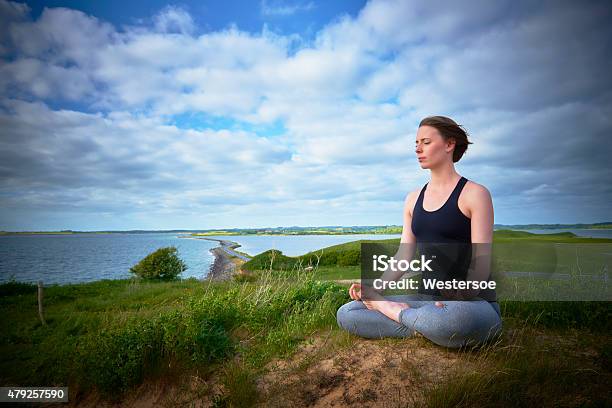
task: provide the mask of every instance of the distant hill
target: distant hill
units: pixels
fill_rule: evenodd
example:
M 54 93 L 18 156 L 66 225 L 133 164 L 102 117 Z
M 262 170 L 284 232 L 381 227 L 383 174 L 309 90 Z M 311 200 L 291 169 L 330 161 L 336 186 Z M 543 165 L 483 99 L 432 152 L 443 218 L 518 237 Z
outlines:
M 334 226 L 300 227 L 298 226 L 282 227 L 249 228 L 245 229 L 240 228 L 224 229 L 192 230 L 179 229 L 169 230 L 119 230 L 97 231 L 79 231 L 73 230 L 51 231 L 22 231 L 16 232 L 0 231 L 0 235 L 27 234 L 80 234 L 84 233 L 107 234 L 113 233 L 126 234 L 171 233 L 180 233 L 198 235 L 204 236 L 209 235 L 315 235 L 348 234 L 401 234 L 402 230 L 402 225 L 386 225 L 384 226 Z M 534 229 L 612 229 L 612 221 L 606 222 L 587 224 L 516 224 L 512 225 L 500 224 L 495 224 L 493 229 L 521 229 L 525 230 Z
M 325 267 L 334 266 L 340 267 L 361 265 L 361 243 L 370 243 L 400 245 L 400 238 L 398 238 L 378 240 L 366 240 L 356 239 L 355 241 L 334 245 L 311 251 L 299 256 L 287 256 L 277 249 L 271 249 L 255 255 L 247 262 L 241 265 L 241 270 L 259 270 L 270 269 L 294 271 L 307 266 L 316 265 Z M 580 237 L 570 232 L 564 232 L 549 234 L 538 234 L 522 231 L 505 230 L 494 231 L 493 238 L 494 243 L 526 243 L 543 243 L 547 242 L 564 243 L 611 243 L 612 239 L 604 238 L 594 238 Z
M 607 222 L 587 224 L 519 224 L 513 225 L 495 224 L 494 227 L 496 229 L 612 229 L 612 220 L 611 222 Z

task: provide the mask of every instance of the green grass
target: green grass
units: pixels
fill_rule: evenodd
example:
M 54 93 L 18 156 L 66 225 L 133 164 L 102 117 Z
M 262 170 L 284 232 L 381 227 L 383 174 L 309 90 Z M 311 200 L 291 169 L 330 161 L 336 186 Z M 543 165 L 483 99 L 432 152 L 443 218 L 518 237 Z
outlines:
M 495 230 L 493 236 L 494 242 L 515 242 L 521 240 L 526 240 L 534 242 L 546 242 L 569 243 L 612 243 L 612 239 L 608 238 L 599 238 L 581 237 L 569 232 L 563 232 L 547 234 L 537 234 L 524 231 L 502 230 Z
M 609 287 L 601 282 L 605 268 L 602 266 L 608 263 L 606 252 L 612 251 L 612 239 L 580 238 L 569 232 L 550 234 L 535 234 L 522 231 L 499 230 L 494 232 L 493 257 L 493 278 L 498 284 L 497 292 L 499 299 L 530 301 L 549 301 L 556 300 L 579 301 L 586 300 L 597 301 L 609 299 Z M 360 279 L 360 252 L 361 242 L 376 242 L 392 248 L 399 244 L 399 239 L 378 240 L 358 240 L 325 248 L 294 257 L 289 257 L 276 250 L 265 251 L 242 265 L 242 269 L 253 272 L 264 270 L 281 271 L 291 274 L 295 271 L 310 266 L 317 267 L 319 279 L 330 280 Z M 564 279 L 540 279 L 532 277 L 506 275 L 507 271 L 545 273 L 563 275 Z
M 302 269 L 309 266 L 327 267 L 332 266 L 356 266 L 360 265 L 360 253 L 361 243 L 375 242 L 392 244 L 396 243 L 399 244 L 399 239 L 389 239 L 387 240 L 358 240 L 347 243 L 332 246 L 309 252 L 301 256 L 291 257 L 284 255 L 280 250 L 269 250 L 261 253 L 255 256 L 249 261 L 242 265 L 242 269 L 249 270 L 260 270 L 264 269 L 283 270 L 295 270 Z
M 45 318 L 48 326 L 42 326 L 38 320 L 36 294 L 32 292 L 8 295 L 1 297 L 1 308 L 4 318 L 1 324 L 0 344 L 2 383 L 8 385 L 69 385 L 83 394 L 95 389 L 104 395 L 119 398 L 121 394 L 150 377 L 163 374 L 168 365 L 203 372 L 210 370 L 237 355 L 241 355 L 246 366 L 256 371 L 273 356 L 285 355 L 317 328 L 335 324 L 335 310 L 349 298 L 343 288 L 331 282 L 318 282 L 309 274 L 297 279 L 280 279 L 270 276 L 255 283 L 216 283 L 204 284 L 195 280 L 149 283 L 128 280 L 104 281 L 78 285 L 52 286 L 45 288 Z M 252 340 L 243 344 L 239 332 Z
M 330 246 L 295 257 L 287 256 L 278 250 L 268 250 L 257 255 L 242 265 L 242 269 L 251 271 L 268 269 L 277 270 L 291 270 L 300 269 L 308 266 L 331 267 L 360 266 L 360 251 L 362 243 L 373 243 L 399 245 L 400 238 L 382 240 L 356 240 L 351 242 Z M 494 248 L 500 248 L 500 258 L 502 262 L 511 260 L 512 264 L 506 266 L 523 268 L 525 263 L 538 260 L 542 263 L 542 250 L 548 251 L 548 255 L 556 255 L 550 251 L 556 251 L 554 244 L 612 244 L 612 239 L 579 237 L 570 232 L 566 232 L 551 234 L 535 234 L 522 231 L 496 230 L 493 236 Z M 340 276 L 338 279 L 350 279 L 351 277 Z M 518 258 L 516 253 L 520 254 L 520 261 Z M 512 249 L 515 253 L 509 253 Z M 536 264 L 536 268 L 542 267 Z M 338 272 L 334 275 L 339 276 Z
M 493 344 L 477 350 L 464 350 L 457 353 L 460 360 L 472 363 L 470 370 L 459 364 L 448 380 L 436 384 L 427 392 L 424 407 L 489 407 L 608 406 L 612 400 L 609 393 L 611 343 L 606 335 L 595 335 L 583 331 L 579 336 L 566 329 L 562 332 L 550 331 L 543 332 L 526 319 L 512 324 L 514 330 L 508 341 Z M 587 353 L 595 353 L 595 358 L 587 357 Z
M 359 265 L 338 265 L 339 259 L 349 259 L 359 247 L 360 240 L 308 253 L 309 257 L 318 255 L 318 266 L 311 272 L 304 272 L 304 264 L 270 253 L 276 260 L 285 261 L 285 268 L 254 269 L 254 275 L 242 281 L 202 282 L 194 279 L 166 282 L 149 282 L 137 280 L 106 280 L 84 284 L 45 287 L 44 312 L 47 326 L 40 325 L 37 308 L 36 286 L 13 282 L 0 285 L 0 308 L 3 318 L 0 324 L 0 381 L 6 385 L 26 385 L 70 386 L 72 400 L 95 391 L 109 398 L 120 398 L 139 384 L 155 378 L 170 378 L 192 372 L 205 376 L 215 372 L 220 373 L 223 392 L 215 397 L 216 406 L 249 406 L 258 401 L 255 382 L 272 359 L 289 357 L 298 345 L 310 339 L 321 329 L 336 331 L 335 313 L 338 307 L 349 300 L 345 286 L 330 281 L 345 279 L 360 279 Z M 496 349 L 478 355 L 482 360 L 482 370 L 471 373 L 459 373 L 454 380 L 431 391 L 429 406 L 469 405 L 466 401 L 482 400 L 487 405 L 518 405 L 539 404 L 547 398 L 563 391 L 581 378 L 573 369 L 581 364 L 574 359 L 563 362 L 559 353 L 542 354 L 526 339 L 517 355 Z M 500 301 L 504 322 L 516 326 L 525 326 L 526 337 L 535 329 L 558 334 L 578 329 L 588 339 L 608 338 L 608 341 L 592 340 L 608 368 L 612 353 L 609 342 L 611 302 L 534 302 Z M 526 233 L 496 231 L 497 241 L 543 242 L 541 237 Z M 551 371 L 572 371 L 557 385 L 543 374 Z M 544 242 L 574 242 L 577 238 L 561 234 L 555 238 L 545 237 Z M 602 379 L 593 379 L 589 373 L 584 377 L 598 388 Z
M 361 266 L 347 266 L 343 267 L 335 266 L 324 266 L 317 268 L 316 273 L 317 278 L 324 280 L 359 280 L 361 275 Z
M 68 385 L 80 395 L 96 390 L 110 398 L 121 398 L 122 394 L 149 379 L 191 372 L 207 373 L 220 372 L 223 392 L 214 397 L 216 406 L 249 406 L 258 401 L 255 382 L 269 360 L 290 356 L 297 346 L 310 338 L 320 329 L 337 331 L 335 313 L 338 307 L 347 301 L 346 287 L 317 280 L 323 275 L 340 273 L 341 268 L 327 268 L 288 279 L 275 273 L 264 273 L 254 282 L 241 283 L 233 282 L 203 284 L 195 280 L 149 283 L 132 280 L 102 281 L 77 285 L 45 287 L 45 316 L 49 326 L 42 326 L 38 320 L 35 291 L 29 290 L 3 295 L 0 299 L 4 319 L 1 327 L 0 344 L 2 383 L 9 385 Z M 556 391 L 553 383 L 539 374 L 551 369 L 570 369 L 575 363 L 537 359 L 538 355 L 524 348 L 521 355 L 507 355 L 497 351 L 481 363 L 492 369 L 499 382 L 492 391 L 489 387 L 489 377 L 481 373 L 462 374 L 441 389 L 431 391 L 430 406 L 455 406 L 466 395 L 496 403 L 507 403 L 498 393 L 515 393 L 511 402 L 538 401 Z M 504 321 L 511 324 L 556 331 L 580 330 L 584 333 L 609 334 L 611 305 L 607 302 L 501 302 Z M 543 397 L 534 392 L 524 396 L 519 389 L 539 380 Z M 610 359 L 609 346 L 600 346 L 603 358 Z M 571 382 L 579 378 L 572 373 Z M 503 377 L 502 371 L 513 375 Z

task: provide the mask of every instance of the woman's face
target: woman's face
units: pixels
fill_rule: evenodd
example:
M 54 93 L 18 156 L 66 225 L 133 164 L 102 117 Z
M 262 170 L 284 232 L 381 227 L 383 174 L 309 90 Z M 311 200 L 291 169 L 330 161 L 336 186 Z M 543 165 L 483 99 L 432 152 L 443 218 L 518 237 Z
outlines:
M 452 161 L 452 153 L 454 146 L 454 141 L 446 142 L 437 129 L 430 126 L 422 126 L 417 131 L 415 151 L 419 163 L 423 169 L 430 169 L 438 166 L 448 160 Z

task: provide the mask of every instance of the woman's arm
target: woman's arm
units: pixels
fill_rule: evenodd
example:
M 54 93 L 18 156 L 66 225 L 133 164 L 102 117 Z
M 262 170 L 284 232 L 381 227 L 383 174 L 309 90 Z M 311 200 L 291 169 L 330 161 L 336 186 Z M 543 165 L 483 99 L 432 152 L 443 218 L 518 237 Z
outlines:
M 472 243 L 492 243 L 493 237 L 494 213 L 492 200 L 490 192 L 483 186 L 474 183 L 474 185 L 468 197 L 469 198 L 468 203 L 471 215 L 471 231 Z
M 471 215 L 471 229 L 472 257 L 466 280 L 475 281 L 486 281 L 490 276 L 492 250 L 494 215 L 493 205 L 490 192 L 483 186 L 475 183 L 473 183 L 466 197 L 467 205 Z M 457 291 L 457 298 L 461 300 L 471 299 L 479 294 L 480 290 L 477 289 L 473 290 L 461 290 Z

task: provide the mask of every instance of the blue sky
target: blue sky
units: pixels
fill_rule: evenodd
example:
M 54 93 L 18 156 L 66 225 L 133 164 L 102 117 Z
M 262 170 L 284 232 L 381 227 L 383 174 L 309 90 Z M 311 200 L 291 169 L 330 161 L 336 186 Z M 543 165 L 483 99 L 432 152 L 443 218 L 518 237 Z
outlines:
M 609 133 L 612 128 L 612 46 L 611 9 L 608 2 L 373 1 L 129 2 L 12 2 L 0 0 L 0 230 L 206 229 L 239 227 L 401 224 L 405 194 L 426 184 L 429 175 L 416 162 L 413 146 L 419 120 L 428 115 L 448 115 L 468 129 L 473 144 L 456 168 L 459 173 L 487 187 L 493 196 L 496 224 L 601 222 L 611 220 L 612 198 Z
M 308 1 L 239 1 L 235 0 L 217 1 L 193 1 L 171 2 L 160 0 L 139 1 L 106 0 L 102 1 L 25 1 L 31 9 L 31 17 L 38 18 L 45 7 L 63 7 L 75 9 L 109 22 L 120 30 L 124 26 L 151 23 L 152 17 L 168 6 L 179 8 L 189 13 L 195 25 L 195 34 L 203 34 L 227 28 L 231 24 L 235 24 L 240 30 L 256 33 L 261 32 L 262 26 L 267 23 L 269 30 L 285 34 L 296 33 L 302 36 L 311 38 L 327 24 L 344 15 L 355 17 L 367 2 L 362 0 Z

